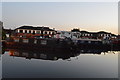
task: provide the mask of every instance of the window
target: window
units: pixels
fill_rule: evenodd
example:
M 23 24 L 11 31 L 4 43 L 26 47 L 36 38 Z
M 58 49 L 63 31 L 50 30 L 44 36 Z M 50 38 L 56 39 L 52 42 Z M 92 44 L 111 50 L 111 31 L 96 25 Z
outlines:
M 80 43 L 84 43 L 83 39 L 82 41 L 81 39 Z
M 54 35 L 54 32 L 52 32 L 52 35 Z
M 31 30 L 29 30 L 29 33 L 31 33 Z
M 88 41 L 88 43 L 91 43 L 91 41 Z
M 43 54 L 40 54 L 40 58 L 45 59 L 47 58 L 47 55 Z
M 46 34 L 47 34 L 46 30 L 45 33 Z
M 45 34 L 45 31 L 43 31 L 43 34 Z
M 20 33 L 23 33 L 23 30 L 20 30 Z
M 34 44 L 37 44 L 37 40 L 34 40 Z
M 25 33 L 27 33 L 27 30 L 25 30 Z
M 49 34 L 51 33 L 50 31 Z
M 41 31 L 41 34 L 43 34 L 43 31 Z
M 37 34 L 40 34 L 40 31 L 36 31 Z
M 95 44 L 98 44 L 97 40 L 96 42 L 95 40 Z
M 33 31 L 33 34 L 35 34 L 35 31 Z
M 23 43 L 28 43 L 28 39 L 23 39 Z
M 43 45 L 46 45 L 47 43 L 47 41 L 45 40 L 41 40 L 41 44 Z
M 19 42 L 19 39 L 14 39 L 14 42 Z

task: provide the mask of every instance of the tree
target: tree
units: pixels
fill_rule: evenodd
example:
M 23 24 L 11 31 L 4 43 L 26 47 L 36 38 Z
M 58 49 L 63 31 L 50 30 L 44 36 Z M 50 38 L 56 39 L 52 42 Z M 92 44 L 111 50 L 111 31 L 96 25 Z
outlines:
M 2 40 L 5 40 L 6 38 L 6 34 L 3 27 L 2 28 Z

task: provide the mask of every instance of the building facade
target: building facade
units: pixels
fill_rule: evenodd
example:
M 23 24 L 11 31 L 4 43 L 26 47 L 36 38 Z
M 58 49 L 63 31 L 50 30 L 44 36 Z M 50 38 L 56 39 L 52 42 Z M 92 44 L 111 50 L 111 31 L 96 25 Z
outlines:
M 57 35 L 58 36 L 60 36 L 56 38 L 65 38 L 78 39 L 95 39 L 108 40 L 117 38 L 117 35 L 110 33 L 102 31 L 96 32 L 80 31 L 60 31 L 62 32 L 59 31 Z
M 22 26 L 20 27 L 15 29 L 15 36 L 18 37 L 24 37 L 28 38 L 41 37 L 41 38 L 46 37 L 47 38 L 54 37 L 54 36 L 56 33 L 57 32 L 53 29 L 48 28 L 50 27 L 43 27 L 45 26 L 40 27 L 26 26 Z

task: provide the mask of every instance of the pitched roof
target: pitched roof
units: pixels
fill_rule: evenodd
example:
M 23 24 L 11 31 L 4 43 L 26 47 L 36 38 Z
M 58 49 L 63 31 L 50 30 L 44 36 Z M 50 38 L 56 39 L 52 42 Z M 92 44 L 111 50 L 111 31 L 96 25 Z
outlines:
M 79 31 L 82 33 L 90 33 L 87 31 Z
M 14 30 L 8 29 L 2 29 L 4 30 L 6 34 L 10 34 L 14 32 Z
M 98 33 L 110 34 L 112 34 L 104 31 L 103 31 L 99 31 Z
M 39 30 L 50 31 L 54 31 L 56 30 L 51 29 L 48 27 L 39 27 L 27 26 L 22 26 L 20 27 L 15 29 L 24 29 L 35 30 Z

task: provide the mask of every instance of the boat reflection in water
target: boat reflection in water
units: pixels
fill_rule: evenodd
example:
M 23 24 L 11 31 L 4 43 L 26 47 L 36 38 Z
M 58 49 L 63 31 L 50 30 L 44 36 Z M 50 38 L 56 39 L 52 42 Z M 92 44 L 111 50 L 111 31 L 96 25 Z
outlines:
M 30 50 L 9 49 L 8 49 L 4 51 L 2 57 L 3 69 L 2 67 L 3 73 L 3 78 L 116 78 L 118 75 L 118 61 L 118 55 L 116 51 L 115 54 L 111 53 L 110 52 L 106 50 L 88 49 L 80 49 L 79 51 L 75 51 L 71 52 L 66 50 L 65 52 L 63 51 L 58 51 L 42 50 L 38 50 L 34 51 Z M 103 54 L 104 52 L 105 54 L 105 55 Z
M 54 52 L 46 51 L 31 51 L 19 50 L 11 49 L 9 50 L 10 49 L 6 50 L 10 52 L 9 53 L 10 56 L 21 57 L 28 59 L 35 59 L 50 60 L 54 60 L 52 61 L 60 59 L 64 60 L 69 59 L 72 57 L 76 57 L 80 55 L 81 54 L 101 54 L 101 52 L 107 52 L 107 50 L 81 50 L 74 52 L 67 52 L 69 53 L 63 52 L 64 53 L 58 52 L 56 52 L 52 51 Z M 4 55 L 4 52 L 3 53 Z

